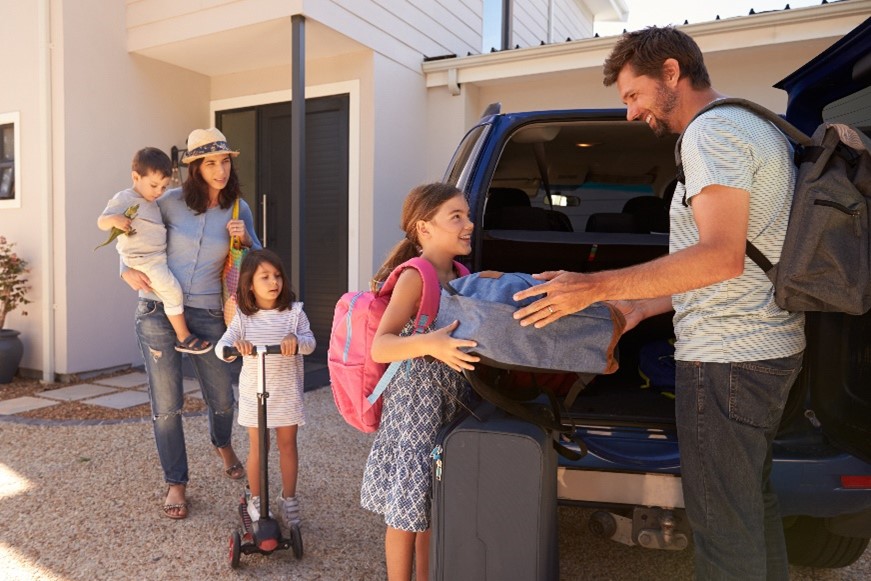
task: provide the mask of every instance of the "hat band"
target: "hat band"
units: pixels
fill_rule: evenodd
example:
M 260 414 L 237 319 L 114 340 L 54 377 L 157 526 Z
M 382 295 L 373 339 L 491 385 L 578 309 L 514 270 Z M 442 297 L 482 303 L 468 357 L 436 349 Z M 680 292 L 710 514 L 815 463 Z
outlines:
M 230 152 L 230 149 L 226 141 L 213 141 L 215 142 L 208 143 L 202 146 L 187 151 L 185 157 L 188 158 L 206 155 L 217 152 Z

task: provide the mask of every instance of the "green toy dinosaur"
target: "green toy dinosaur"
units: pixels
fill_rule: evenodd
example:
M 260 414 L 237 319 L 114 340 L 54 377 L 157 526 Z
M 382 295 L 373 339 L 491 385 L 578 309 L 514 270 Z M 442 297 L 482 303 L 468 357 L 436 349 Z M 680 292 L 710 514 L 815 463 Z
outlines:
M 135 234 L 135 230 L 131 228 L 130 230 L 126 232 L 115 227 L 112 227 L 108 239 L 94 248 L 95 250 L 110 243 L 122 234 L 131 235 Z M 139 208 L 139 204 L 135 204 L 125 209 L 124 216 L 132 220 L 136 217 Z

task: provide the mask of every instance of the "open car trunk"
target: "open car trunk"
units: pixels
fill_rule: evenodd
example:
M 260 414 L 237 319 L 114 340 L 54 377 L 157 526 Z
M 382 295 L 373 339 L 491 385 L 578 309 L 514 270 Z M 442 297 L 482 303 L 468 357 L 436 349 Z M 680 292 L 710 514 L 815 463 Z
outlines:
M 564 119 L 525 124 L 514 131 L 503 147 L 483 201 L 483 227 L 478 233 L 477 269 L 533 273 L 561 269 L 584 272 L 618 268 L 649 261 L 668 252 L 668 204 L 674 189 L 673 137 L 657 139 L 644 124 L 617 119 L 587 121 Z M 642 371 L 667 371 L 673 360 L 666 355 L 673 332 L 670 313 L 647 320 L 624 336 L 618 346 L 620 368 L 615 374 L 596 376 L 575 400 L 569 415 L 586 423 L 609 425 L 670 426 L 674 424 L 673 387 Z

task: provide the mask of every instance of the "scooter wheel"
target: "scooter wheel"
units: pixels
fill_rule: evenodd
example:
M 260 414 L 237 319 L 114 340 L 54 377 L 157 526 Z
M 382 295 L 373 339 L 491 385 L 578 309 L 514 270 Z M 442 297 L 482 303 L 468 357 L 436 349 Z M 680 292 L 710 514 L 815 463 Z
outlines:
M 303 555 L 303 542 L 299 525 L 297 524 L 292 524 L 289 531 L 290 535 L 291 545 L 295 558 L 300 559 Z
M 241 543 L 239 532 L 234 532 L 230 538 L 229 555 L 231 569 L 235 569 L 240 565 Z

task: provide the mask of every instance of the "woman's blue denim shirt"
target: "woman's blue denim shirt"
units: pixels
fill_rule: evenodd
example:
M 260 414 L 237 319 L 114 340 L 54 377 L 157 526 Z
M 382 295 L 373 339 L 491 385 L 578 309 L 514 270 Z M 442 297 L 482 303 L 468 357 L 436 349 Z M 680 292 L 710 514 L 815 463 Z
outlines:
M 178 281 L 183 293 L 185 306 L 206 309 L 222 309 L 221 286 L 221 276 L 228 252 L 230 238 L 226 227 L 232 216 L 232 207 L 225 209 L 214 207 L 201 214 L 196 214 L 185 203 L 181 187 L 166 191 L 157 201 L 167 230 L 167 261 L 170 270 Z M 247 231 L 253 243 L 252 248 L 259 249 L 261 244 L 255 233 L 251 210 L 246 202 L 240 198 L 239 216 L 245 223 Z M 159 300 L 154 293 L 140 291 L 140 298 Z

